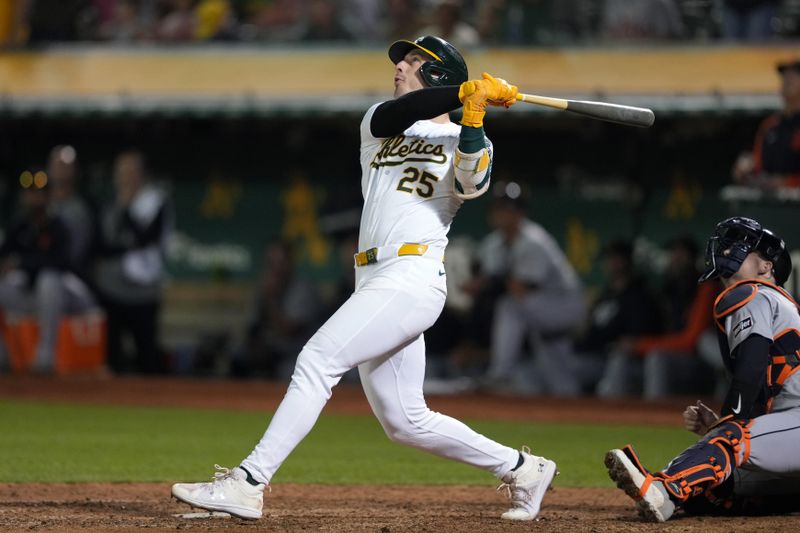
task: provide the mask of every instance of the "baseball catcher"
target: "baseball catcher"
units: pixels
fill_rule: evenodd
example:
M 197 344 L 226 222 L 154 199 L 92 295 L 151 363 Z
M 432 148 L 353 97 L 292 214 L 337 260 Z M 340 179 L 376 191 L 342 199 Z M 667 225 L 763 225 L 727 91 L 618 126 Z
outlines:
M 678 509 L 701 514 L 780 512 L 800 508 L 800 458 L 796 449 L 800 434 L 800 317 L 798 305 L 782 287 L 793 267 L 783 240 L 755 220 L 735 216 L 720 222 L 708 242 L 705 259 L 706 269 L 699 282 L 720 277 L 725 289 L 715 301 L 714 316 L 720 335 L 721 354 L 732 379 L 719 415 L 701 403 L 687 407 L 683 414 L 686 428 L 701 436 L 700 440 L 677 456 L 663 470 L 652 472 L 646 469 L 631 446 L 609 451 L 604 459 L 611 479 L 635 501 L 640 515 L 649 521 L 666 522 Z
M 425 366 L 424 332 L 438 319 L 446 298 L 444 255 L 451 222 L 463 201 L 481 196 L 488 188 L 492 163 L 492 147 L 483 130 L 486 106 L 510 107 L 516 100 L 517 88 L 488 74 L 470 81 L 463 57 L 453 46 L 436 36 L 423 36 L 414 41 L 395 41 L 388 53 L 394 67 L 394 99 L 374 105 L 367 110 L 360 127 L 363 208 L 359 234 L 359 250 L 355 257 L 356 291 L 311 338 L 299 354 L 289 388 L 263 436 L 250 455 L 233 469 L 220 469 L 213 482 L 173 485 L 172 495 L 194 506 L 254 519 L 262 516 L 263 492 L 284 460 L 310 431 L 340 378 L 351 368 L 357 367 L 367 399 L 390 440 L 483 469 L 499 478 L 507 489 L 513 506 L 501 517 L 512 520 L 533 520 L 537 515 L 544 495 L 556 472 L 555 462 L 492 441 L 458 421 L 427 408 L 422 391 Z M 464 106 L 460 126 L 449 121 L 448 112 Z

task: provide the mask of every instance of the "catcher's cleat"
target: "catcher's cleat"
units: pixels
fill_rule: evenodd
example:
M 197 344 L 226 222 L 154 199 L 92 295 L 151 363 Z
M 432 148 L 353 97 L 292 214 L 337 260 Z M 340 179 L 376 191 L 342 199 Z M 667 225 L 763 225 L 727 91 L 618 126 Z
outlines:
M 605 462 L 611 479 L 616 483 L 617 487 L 621 489 L 636 502 L 638 514 L 646 520 L 653 522 L 664 522 L 670 518 L 675 510 L 675 505 L 670 499 L 668 493 L 661 480 L 654 479 L 653 475 L 642 466 L 633 450 L 629 445 L 622 449 L 614 449 L 606 453 Z
M 245 519 L 258 519 L 262 516 L 264 484 L 252 485 L 246 481 L 246 473 L 240 468 L 229 469 L 215 465 L 216 470 L 213 481 L 197 483 L 177 483 L 172 486 L 172 496 L 194 507 L 205 509 L 211 511 L 221 511 Z
M 512 504 L 512 508 L 501 515 L 502 519 L 525 521 L 535 519 L 538 515 L 543 498 L 557 472 L 555 462 L 529 454 L 530 448 L 524 447 L 521 453 L 523 457 L 523 463 L 515 470 L 509 472 L 501 479 L 504 483 L 499 486 L 498 490 L 506 489 Z

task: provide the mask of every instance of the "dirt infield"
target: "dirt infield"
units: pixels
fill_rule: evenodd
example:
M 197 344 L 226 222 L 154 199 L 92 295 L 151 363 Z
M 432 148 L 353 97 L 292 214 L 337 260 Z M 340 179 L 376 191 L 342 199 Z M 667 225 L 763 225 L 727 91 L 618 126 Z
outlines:
M 131 531 L 136 530 L 225 531 L 233 529 L 276 532 L 317 531 L 390 533 L 403 532 L 585 531 L 589 532 L 634 531 L 728 532 L 733 531 L 796 531 L 799 517 L 678 518 L 666 524 L 645 524 L 636 517 L 626 496 L 614 489 L 582 489 L 556 488 L 547 495 L 540 520 L 533 523 L 509 523 L 498 518 L 505 507 L 504 496 L 484 487 L 450 486 L 404 486 L 366 487 L 280 484 L 267 497 L 264 518 L 258 521 L 245 521 L 233 518 L 180 518 L 172 515 L 191 512 L 190 507 L 169 499 L 169 484 L 91 484 L 0 484 L 0 532 L 35 530 L 66 532 L 77 531 Z M 109 404 L 273 410 L 285 391 L 285 384 L 164 379 L 103 379 L 91 378 L 49 379 L 0 376 L 0 398 L 45 401 L 65 401 Z M 479 396 L 444 396 L 428 398 L 431 407 L 459 417 L 606 423 L 680 424 L 680 409 L 685 401 L 645 405 L 629 402 L 600 402 L 595 399 L 561 400 L 534 398 L 507 398 L 487 395 Z M 326 411 L 351 414 L 370 412 L 359 388 L 343 386 L 337 389 Z

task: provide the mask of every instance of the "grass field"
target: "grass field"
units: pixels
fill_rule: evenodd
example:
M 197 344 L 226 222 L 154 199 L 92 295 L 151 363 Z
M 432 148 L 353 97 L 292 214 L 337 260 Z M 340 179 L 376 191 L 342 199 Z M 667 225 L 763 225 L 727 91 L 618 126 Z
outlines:
M 6 401 L 0 402 L 0 457 L 0 482 L 168 481 L 204 479 L 212 474 L 214 462 L 231 467 L 248 454 L 266 428 L 268 417 L 260 413 L 236 411 L 78 405 Z M 376 420 L 369 416 L 323 415 L 316 426 L 275 476 L 274 482 L 358 484 L 493 484 L 495 479 L 477 470 L 389 442 Z M 611 487 L 602 463 L 605 450 L 631 442 L 658 468 L 693 440 L 691 435 L 678 428 L 531 423 L 466 420 L 474 429 L 496 440 L 516 447 L 526 444 L 539 453 L 557 461 L 560 467 L 559 486 Z

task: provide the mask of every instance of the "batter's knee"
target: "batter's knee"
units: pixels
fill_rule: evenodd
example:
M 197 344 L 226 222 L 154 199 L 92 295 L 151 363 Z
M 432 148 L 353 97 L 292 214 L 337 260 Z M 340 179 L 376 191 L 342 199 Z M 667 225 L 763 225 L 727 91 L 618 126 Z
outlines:
M 336 355 L 339 349 L 331 339 L 319 330 L 303 348 L 297 359 L 292 377 L 292 385 L 303 390 L 314 391 L 324 394 L 326 398 L 330 398 L 333 388 L 349 368 L 343 367 L 337 363 Z
M 425 421 L 432 412 L 426 408 L 418 411 L 410 411 L 399 408 L 395 410 L 385 411 L 378 417 L 386 434 L 389 439 L 394 442 L 407 445 L 417 445 L 420 439 L 420 435 L 425 433 Z

